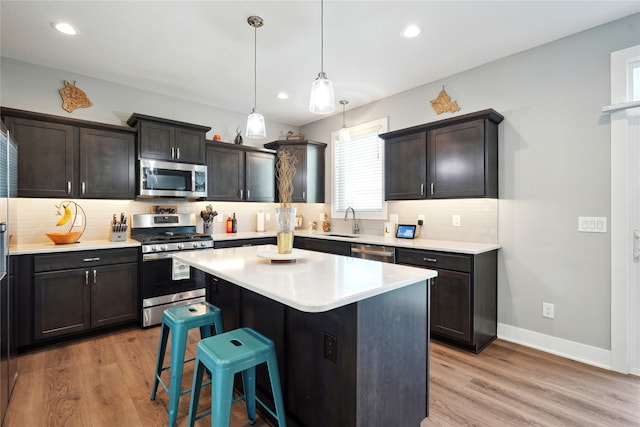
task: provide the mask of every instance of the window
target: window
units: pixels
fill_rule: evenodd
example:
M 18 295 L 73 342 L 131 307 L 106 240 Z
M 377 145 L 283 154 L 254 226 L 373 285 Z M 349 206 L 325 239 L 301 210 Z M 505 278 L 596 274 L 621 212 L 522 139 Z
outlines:
M 333 142 L 332 151 L 332 217 L 343 217 L 347 208 L 352 207 L 356 212 L 358 218 L 369 219 L 386 219 L 387 213 L 384 198 L 384 141 L 377 136 L 387 131 L 387 117 L 348 128 L 352 139 L 347 142 L 339 141 L 339 131 L 332 132 L 331 138 Z

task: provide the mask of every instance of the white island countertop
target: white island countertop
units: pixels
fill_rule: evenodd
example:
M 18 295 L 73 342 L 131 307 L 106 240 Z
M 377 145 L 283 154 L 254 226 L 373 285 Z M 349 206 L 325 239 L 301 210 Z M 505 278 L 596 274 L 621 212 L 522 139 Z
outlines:
M 438 272 L 431 270 L 298 249 L 294 249 L 294 255 L 302 257 L 295 262 L 287 263 L 272 263 L 269 259 L 258 256 L 277 251 L 274 245 L 190 251 L 173 254 L 174 259 L 291 307 L 304 312 L 320 312 L 327 311 L 436 277 Z

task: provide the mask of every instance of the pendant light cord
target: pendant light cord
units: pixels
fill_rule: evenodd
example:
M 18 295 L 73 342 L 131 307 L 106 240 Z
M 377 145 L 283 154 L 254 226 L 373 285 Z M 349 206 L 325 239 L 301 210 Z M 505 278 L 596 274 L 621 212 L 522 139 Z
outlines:
M 324 48 L 324 13 L 323 0 L 321 0 L 321 73 L 324 74 L 323 60 Z
M 255 25 L 254 28 L 254 105 L 253 110 L 255 111 L 257 107 L 257 29 Z

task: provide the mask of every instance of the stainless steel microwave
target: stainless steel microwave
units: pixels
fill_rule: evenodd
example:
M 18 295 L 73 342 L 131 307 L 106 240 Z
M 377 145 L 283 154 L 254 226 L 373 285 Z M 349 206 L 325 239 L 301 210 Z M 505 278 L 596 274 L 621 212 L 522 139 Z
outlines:
M 139 159 L 139 184 L 137 196 L 141 198 L 162 197 L 177 197 L 195 199 L 207 198 L 207 166 L 191 164 L 167 162 L 148 159 Z

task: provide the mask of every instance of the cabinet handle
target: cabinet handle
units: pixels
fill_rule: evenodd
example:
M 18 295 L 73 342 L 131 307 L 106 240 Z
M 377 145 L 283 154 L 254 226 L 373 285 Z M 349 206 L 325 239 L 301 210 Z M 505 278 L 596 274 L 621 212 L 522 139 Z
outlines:
M 303 200 L 306 199 L 306 191 L 303 191 L 302 196 Z
M 248 188 L 246 192 L 247 193 L 246 198 L 248 201 L 250 198 L 250 191 Z
M 85 258 L 84 257 L 83 262 L 89 262 L 100 261 L 100 258 L 98 257 L 94 257 L 96 258 Z
M 67 194 L 71 194 L 72 187 L 71 186 L 71 181 L 67 181 Z
M 81 185 L 81 194 L 84 195 L 86 191 L 86 187 L 85 182 L 82 182 Z
M 180 151 L 179 147 L 177 148 L 176 149 L 176 158 L 179 159 L 180 159 Z
M 87 271 L 89 270 L 85 271 L 85 285 L 88 285 L 89 283 L 89 271 Z
M 243 200 L 244 198 L 244 190 L 240 189 L 242 190 L 239 190 L 240 200 Z
M 94 268 L 93 273 L 93 284 L 95 285 L 97 281 L 97 272 Z
M 420 187 L 420 195 L 423 196 L 424 194 L 424 184 L 421 184 Z
M 175 159 L 175 151 L 174 147 L 171 147 L 170 150 L 171 150 L 171 154 L 170 155 L 171 159 Z
M 434 193 L 434 184 L 435 183 L 431 182 L 430 187 L 430 194 L 433 195 Z
M 423 261 L 431 262 L 433 263 L 437 263 L 437 259 L 433 258 L 423 258 Z

